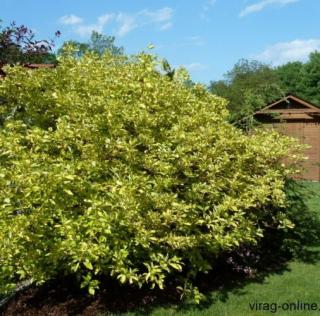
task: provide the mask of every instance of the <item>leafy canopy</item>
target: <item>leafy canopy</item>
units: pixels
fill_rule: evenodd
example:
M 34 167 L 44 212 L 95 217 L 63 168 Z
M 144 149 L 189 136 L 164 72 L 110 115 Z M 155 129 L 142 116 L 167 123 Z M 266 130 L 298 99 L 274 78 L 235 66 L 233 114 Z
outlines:
M 230 111 L 230 119 L 232 122 L 236 122 L 251 116 L 255 111 L 272 101 L 283 96 L 284 93 L 281 82 L 275 70 L 268 65 L 257 61 L 250 61 L 242 58 L 225 76 L 225 80 L 213 82 L 210 83 L 209 90 L 213 93 L 223 97 L 229 101 L 228 108 Z
M 78 42 L 73 40 L 65 42 L 62 46 L 58 51 L 58 55 L 62 55 L 66 52 L 68 52 L 68 47 L 72 45 L 75 49 L 73 51 L 74 56 L 79 58 L 83 56 L 86 52 L 93 52 L 101 56 L 107 51 L 114 55 L 121 55 L 125 52 L 123 47 L 119 47 L 115 45 L 115 36 L 109 36 L 101 34 L 95 31 L 93 31 L 90 38 L 89 42 Z
M 20 279 L 32 279 L 40 283 L 61 274 L 77 274 L 80 285 L 88 288 L 92 295 L 98 287 L 101 276 L 110 276 L 124 283 L 164 288 L 167 278 L 179 279 L 184 290 L 199 272 L 207 272 L 222 251 L 236 248 L 242 244 L 256 243 L 263 234 L 266 226 L 287 227 L 290 223 L 281 209 L 285 204 L 284 179 L 291 171 L 283 163 L 283 158 L 296 149 L 295 141 L 272 132 L 261 131 L 248 136 L 227 123 L 226 101 L 211 94 L 202 86 L 185 87 L 184 78 L 162 75 L 156 58 L 144 53 L 130 57 L 122 55 L 116 56 L 107 51 L 102 57 L 90 52 L 76 60 L 73 52 L 64 55 L 55 69 L 28 70 L 22 67 L 7 67 L 7 77 L 0 82 L 1 113 L 0 148 L 0 284 L 7 289 Z M 199 293 L 194 289 L 195 297 L 199 300 Z M 269 221 L 264 220 L 267 213 Z
M 2 27 L 0 19 L 0 65 L 7 64 L 14 64 L 19 63 L 23 64 L 30 63 L 52 63 L 56 61 L 55 55 L 52 52 L 54 44 L 53 40 L 50 41 L 46 40 L 36 40 L 34 32 L 26 26 L 22 25 L 19 26 L 14 22 L 8 26 Z M 61 32 L 57 31 L 55 35 L 59 36 Z

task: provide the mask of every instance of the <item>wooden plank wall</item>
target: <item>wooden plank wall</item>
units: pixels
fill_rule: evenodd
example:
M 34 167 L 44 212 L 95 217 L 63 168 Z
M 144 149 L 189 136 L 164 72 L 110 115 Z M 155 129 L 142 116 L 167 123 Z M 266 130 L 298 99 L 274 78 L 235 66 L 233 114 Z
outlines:
M 305 156 L 309 158 L 303 163 L 303 171 L 298 175 L 294 178 L 315 181 L 320 181 L 320 122 L 315 120 L 310 120 L 308 121 L 296 121 L 278 122 L 274 122 L 270 124 L 265 124 L 265 126 L 270 128 L 274 128 L 285 135 L 291 136 L 297 138 L 302 144 L 306 144 L 311 147 L 305 151 Z

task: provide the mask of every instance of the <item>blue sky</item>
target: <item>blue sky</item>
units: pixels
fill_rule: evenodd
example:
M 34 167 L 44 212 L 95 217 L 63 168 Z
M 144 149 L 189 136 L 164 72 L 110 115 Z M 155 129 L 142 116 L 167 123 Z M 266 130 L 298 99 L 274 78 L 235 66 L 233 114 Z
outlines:
M 275 65 L 295 60 L 305 60 L 310 52 L 320 49 L 320 0 L 176 0 L 58 0 L 52 1 L 30 0 L 0 0 L 1 4 L 0 17 L 5 25 L 14 20 L 19 24 L 25 24 L 35 31 L 38 39 L 52 38 L 56 30 L 61 30 L 62 36 L 56 43 L 57 48 L 63 41 L 71 39 L 87 42 L 92 30 L 116 36 L 116 44 L 123 46 L 128 53 L 135 53 L 145 49 L 150 42 L 155 46 L 154 53 L 166 58 L 174 66 L 183 65 L 189 70 L 194 81 L 206 83 L 223 78 L 223 74 L 230 69 L 241 58 L 256 59 Z

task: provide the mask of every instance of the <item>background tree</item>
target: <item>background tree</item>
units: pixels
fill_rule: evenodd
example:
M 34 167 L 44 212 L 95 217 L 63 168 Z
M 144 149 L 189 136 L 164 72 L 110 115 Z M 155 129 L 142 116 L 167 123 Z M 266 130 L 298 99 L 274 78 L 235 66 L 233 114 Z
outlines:
M 74 57 L 81 58 L 85 53 L 90 51 L 97 53 L 100 57 L 105 51 L 109 51 L 113 55 L 121 55 L 125 52 L 123 47 L 119 47 L 115 45 L 115 36 L 109 36 L 101 34 L 93 30 L 89 41 L 85 43 L 71 40 L 70 41 L 66 41 L 58 51 L 58 55 L 62 55 L 65 51 L 67 46 L 72 45 L 74 48 L 75 46 Z
M 225 75 L 225 80 L 222 80 L 210 83 L 209 90 L 216 95 L 224 97 L 229 101 L 228 108 L 230 112 L 230 120 L 233 122 L 240 121 L 248 116 L 267 103 L 281 96 L 284 94 L 281 81 L 277 73 L 269 65 L 256 61 L 250 61 L 242 58 L 238 63 L 235 64 L 232 70 Z
M 302 67 L 302 76 L 300 77 L 301 85 L 301 89 L 305 97 L 310 101 L 320 106 L 320 52 L 317 51 L 310 54 L 309 59 Z M 299 80 L 297 77 L 297 81 Z
M 304 75 L 304 64 L 301 62 L 297 61 L 295 62 L 290 62 L 275 68 L 275 72 L 278 76 L 281 82 L 281 86 L 282 86 L 286 93 L 291 93 L 301 97 L 306 97 L 306 93 L 305 88 L 301 81 L 301 80 Z
M 287 93 L 292 93 L 304 98 L 313 103 L 320 106 L 320 53 L 316 51 L 311 53 L 308 59 L 305 63 L 299 62 L 290 62 L 274 69 L 279 77 L 283 88 Z
M 3 27 L 0 24 L 0 64 L 12 64 L 19 63 L 23 64 L 32 63 L 52 63 L 56 62 L 55 54 L 52 52 L 54 45 L 54 40 L 36 40 L 34 32 L 26 26 L 22 25 L 18 26 L 14 21 L 9 26 Z M 54 35 L 59 36 L 61 32 L 57 31 Z

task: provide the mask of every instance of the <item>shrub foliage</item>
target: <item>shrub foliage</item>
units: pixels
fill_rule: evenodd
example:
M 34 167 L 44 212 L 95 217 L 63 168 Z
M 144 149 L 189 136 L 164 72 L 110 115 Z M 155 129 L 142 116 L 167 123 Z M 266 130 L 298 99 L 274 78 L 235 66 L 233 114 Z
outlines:
M 226 122 L 227 113 L 224 100 L 209 93 L 200 84 L 187 89 L 179 75 L 173 79 L 163 74 L 156 58 L 145 53 L 134 56 L 113 56 L 107 53 L 102 58 L 90 53 L 78 60 L 69 55 L 62 57 L 57 68 L 30 70 L 20 67 L 6 67 L 7 78 L 0 82 L 1 113 L 0 150 L 0 284 L 7 289 L 20 280 L 31 279 L 40 283 L 61 274 L 78 276 L 80 285 L 87 288 L 92 295 L 98 287 L 101 276 L 113 277 L 123 283 L 163 288 L 168 277 L 181 278 L 185 288 L 199 272 L 207 272 L 221 252 L 237 248 L 240 244 L 255 244 L 263 235 L 265 226 L 288 227 L 291 223 L 281 211 L 273 212 L 267 224 L 264 220 L 266 212 L 285 206 L 284 179 L 292 170 L 283 163 L 285 157 L 299 147 L 293 140 L 269 131 L 246 135 Z

